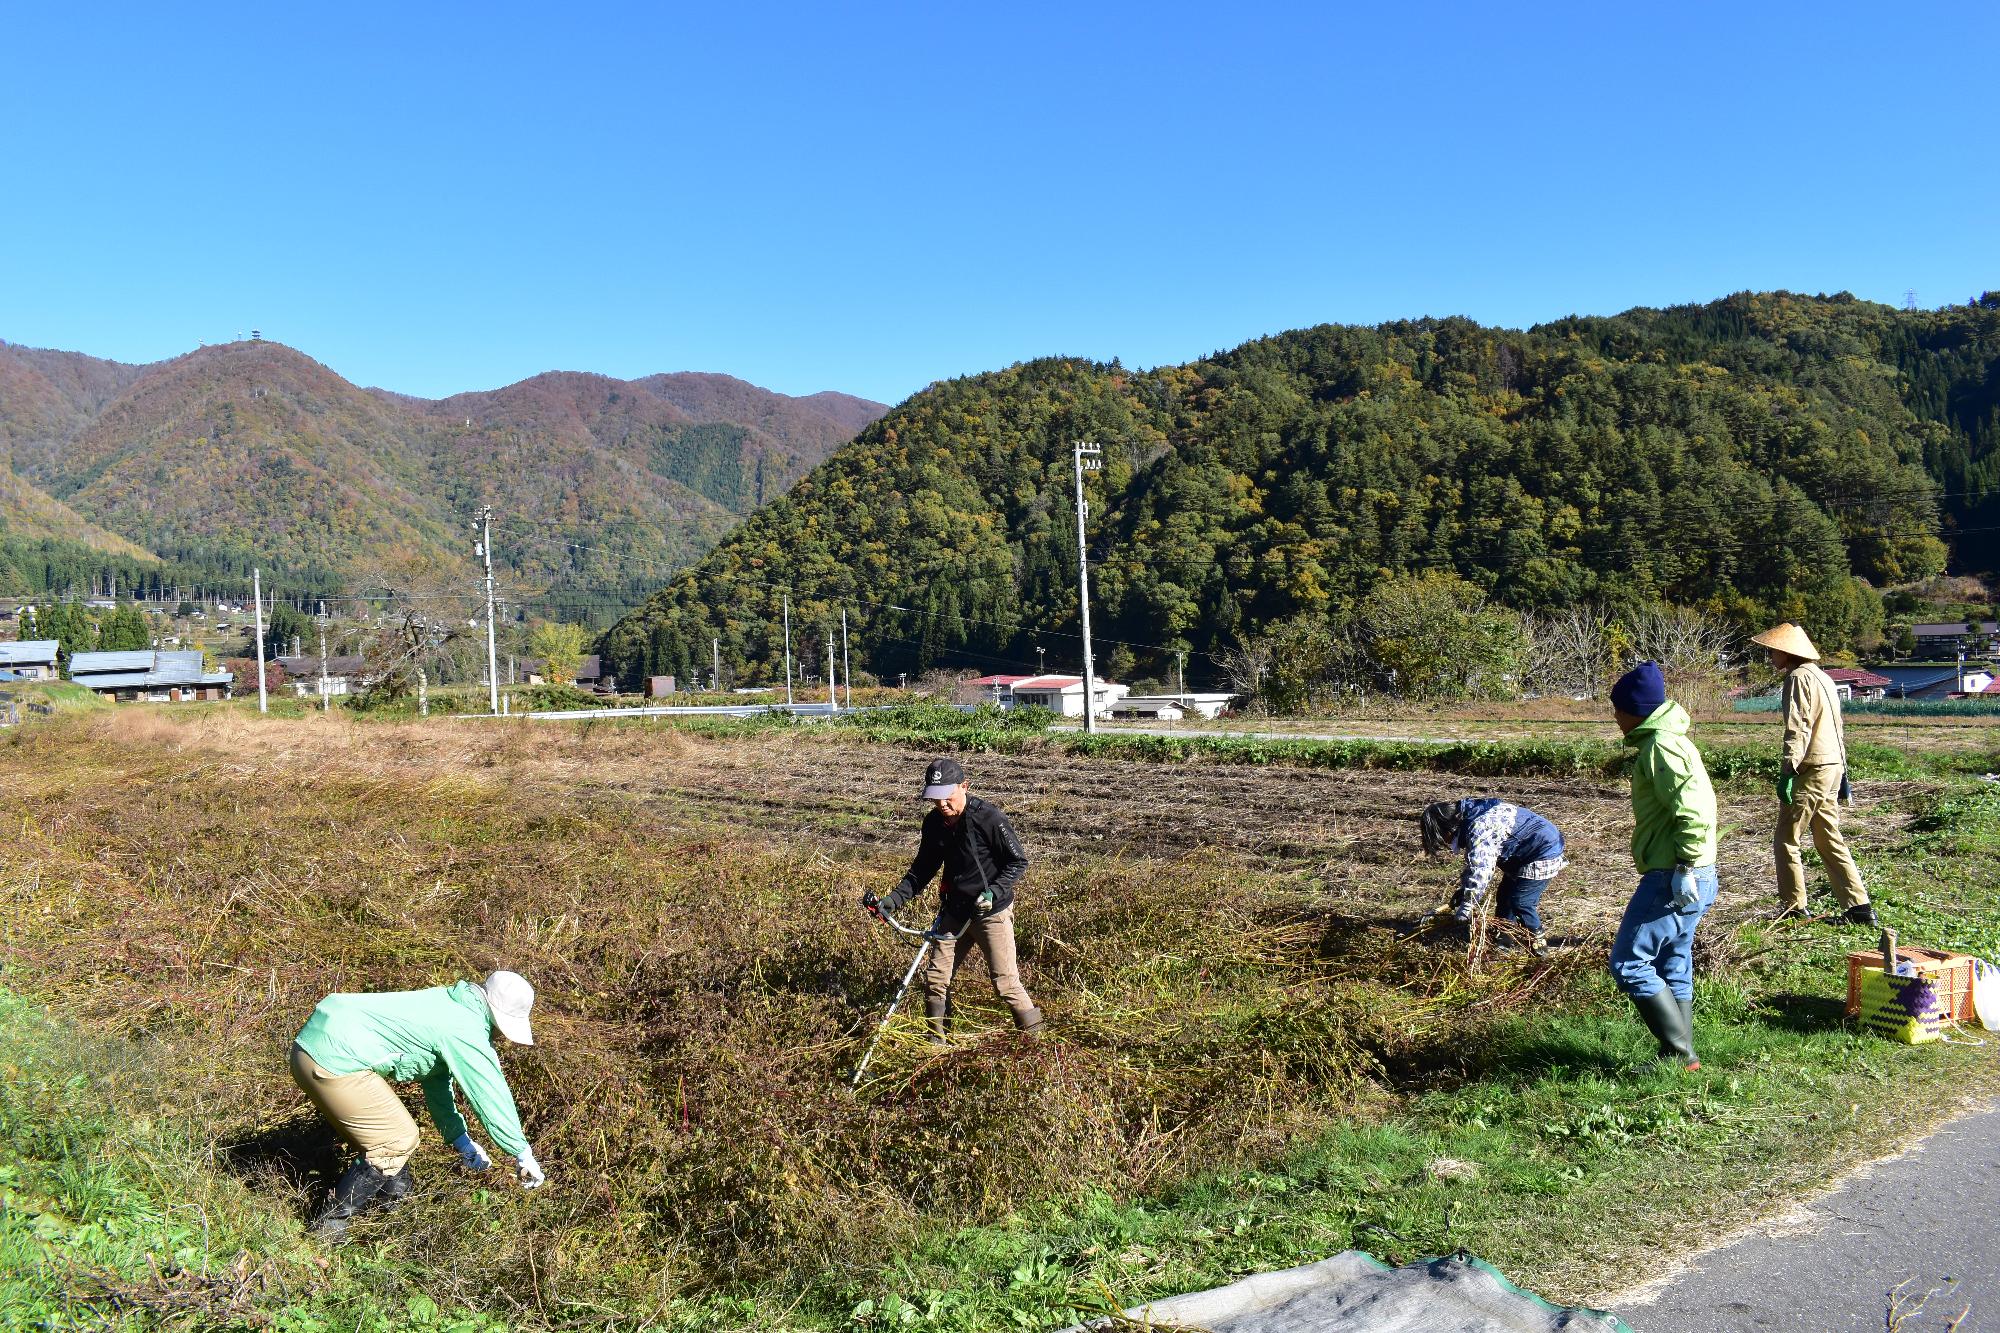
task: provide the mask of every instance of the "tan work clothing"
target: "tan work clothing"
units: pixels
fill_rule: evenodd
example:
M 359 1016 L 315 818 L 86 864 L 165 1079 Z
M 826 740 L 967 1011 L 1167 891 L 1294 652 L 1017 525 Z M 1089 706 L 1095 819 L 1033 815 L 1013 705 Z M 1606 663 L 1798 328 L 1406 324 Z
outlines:
M 417 1149 L 419 1132 L 414 1120 L 387 1080 L 370 1071 L 346 1075 L 330 1074 L 296 1042 L 290 1052 L 290 1072 L 301 1089 L 338 1133 L 356 1148 L 370 1165 L 390 1176 L 399 1171 Z
M 934 948 L 922 974 L 926 994 L 940 1003 L 948 996 L 954 974 L 972 948 L 977 947 L 983 953 L 993 987 L 1019 1021 L 1035 1007 L 1018 973 L 1013 923 L 1013 910 L 1011 906 L 983 918 L 975 915 L 963 926 L 955 944 Z
M 1844 726 L 1837 686 L 1817 665 L 1808 661 L 1787 672 L 1781 691 L 1781 707 L 1784 720 L 1783 771 L 1793 773 L 1818 764 L 1845 767 Z
M 1841 905 L 1846 909 L 1870 902 L 1858 868 L 1837 823 L 1838 794 L 1844 769 L 1838 764 L 1808 766 L 1797 773 L 1793 803 L 1780 805 L 1774 845 L 1780 905 L 1784 908 L 1806 908 L 1807 895 L 1801 843 L 1808 830 Z
M 1838 824 L 1839 791 L 1845 771 L 1844 724 L 1837 687 L 1817 665 L 1807 661 L 1788 671 L 1780 694 L 1784 720 L 1783 771 L 1796 776 L 1792 804 L 1780 804 L 1773 845 L 1780 908 L 1805 909 L 1807 898 L 1802 843 L 1808 832 L 1828 875 L 1830 884 L 1844 909 L 1870 901 L 1859 871 Z

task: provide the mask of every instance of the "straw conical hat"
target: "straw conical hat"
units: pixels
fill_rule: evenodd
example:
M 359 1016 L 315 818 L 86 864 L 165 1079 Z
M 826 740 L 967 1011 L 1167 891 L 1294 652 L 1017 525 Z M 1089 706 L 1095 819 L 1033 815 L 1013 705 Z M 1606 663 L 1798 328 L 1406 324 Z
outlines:
M 1751 642 L 1808 661 L 1817 661 L 1820 655 L 1803 629 L 1789 622 L 1785 622 L 1752 638 Z

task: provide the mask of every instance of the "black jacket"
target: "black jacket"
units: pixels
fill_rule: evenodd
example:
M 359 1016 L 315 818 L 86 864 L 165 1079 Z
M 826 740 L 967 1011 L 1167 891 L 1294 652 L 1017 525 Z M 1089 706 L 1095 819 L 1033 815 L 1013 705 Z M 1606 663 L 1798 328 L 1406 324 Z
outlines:
M 972 795 L 954 826 L 935 808 L 922 821 L 919 849 L 908 871 L 882 905 L 892 911 L 919 895 L 938 871 L 943 868 L 942 910 L 955 917 L 970 917 L 980 892 L 991 889 L 995 914 L 1013 903 L 1016 889 L 1030 862 L 1015 831 L 999 807 Z

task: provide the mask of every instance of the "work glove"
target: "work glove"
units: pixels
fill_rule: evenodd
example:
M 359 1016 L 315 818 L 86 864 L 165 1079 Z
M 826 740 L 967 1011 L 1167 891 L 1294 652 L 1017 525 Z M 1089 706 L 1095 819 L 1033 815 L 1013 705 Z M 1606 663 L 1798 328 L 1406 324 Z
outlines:
M 541 1187 L 546 1181 L 546 1177 L 531 1149 L 523 1151 L 517 1159 L 517 1173 L 519 1181 L 524 1189 L 531 1190 Z
M 1699 887 L 1693 870 L 1685 865 L 1675 865 L 1671 879 L 1672 897 L 1669 905 L 1677 913 L 1687 911 L 1698 904 Z
M 879 897 L 870 889 L 862 895 L 861 904 L 867 911 L 879 918 L 881 914 L 881 906 Z
M 471 1138 L 469 1132 L 464 1132 L 453 1141 L 452 1146 L 459 1154 L 464 1165 L 468 1170 L 483 1171 L 489 1168 L 491 1164 L 490 1158 L 481 1145 Z
M 994 909 L 995 901 L 994 891 L 990 888 L 986 888 L 977 896 L 975 905 L 977 914 L 982 918 L 991 915 Z
M 1783 774 L 1777 779 L 1776 788 L 1778 796 L 1782 803 L 1788 805 L 1793 804 L 1796 786 L 1796 774 Z
M 1454 920 L 1461 923 L 1469 923 L 1473 916 L 1476 904 L 1473 895 L 1467 890 L 1461 889 L 1452 898 L 1451 913 Z

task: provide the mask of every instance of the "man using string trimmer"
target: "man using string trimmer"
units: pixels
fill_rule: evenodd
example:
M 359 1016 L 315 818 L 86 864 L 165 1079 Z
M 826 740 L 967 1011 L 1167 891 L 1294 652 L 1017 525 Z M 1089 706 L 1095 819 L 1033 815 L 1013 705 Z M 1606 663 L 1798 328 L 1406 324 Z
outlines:
M 975 945 L 984 955 L 991 982 L 1023 1032 L 1037 1032 L 1044 1020 L 1018 976 L 1013 925 L 1015 890 L 1030 863 L 1018 837 L 1000 807 L 972 795 L 962 767 L 951 758 L 938 758 L 926 764 L 921 795 L 934 806 L 923 818 L 918 851 L 907 872 L 887 897 L 865 893 L 861 904 L 872 913 L 893 912 L 920 894 L 942 869 L 940 910 L 934 930 L 941 935 L 956 935 L 954 946 L 935 949 L 923 974 L 927 1018 L 938 1040 L 946 1037 L 951 983 L 957 967 Z

